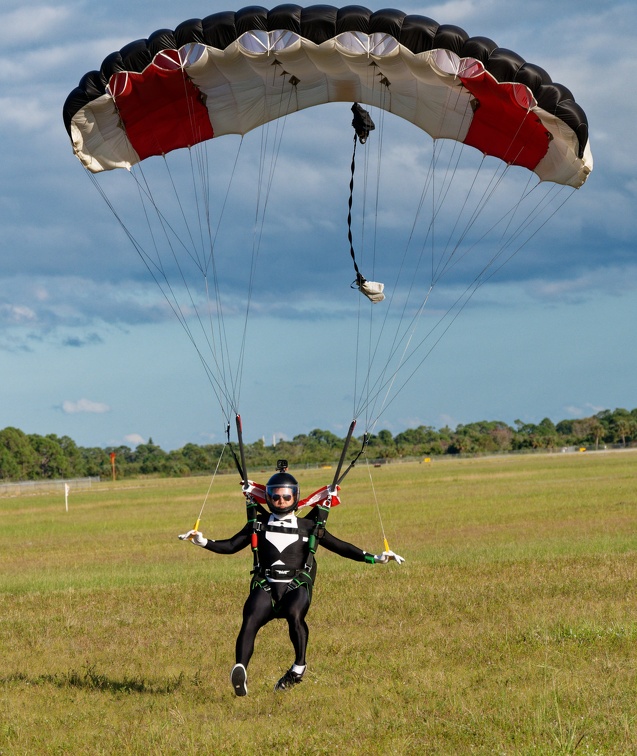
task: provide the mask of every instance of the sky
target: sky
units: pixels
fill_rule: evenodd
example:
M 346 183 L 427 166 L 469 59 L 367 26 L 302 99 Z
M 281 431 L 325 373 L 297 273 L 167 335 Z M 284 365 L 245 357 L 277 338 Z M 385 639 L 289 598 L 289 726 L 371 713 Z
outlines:
M 346 225 L 352 137 L 348 105 L 328 106 L 321 120 L 310 110 L 287 119 L 262 223 L 254 225 L 260 134 L 214 140 L 212 158 L 220 179 L 213 198 L 217 212 L 227 196 L 219 231 L 219 279 L 224 292 L 231 363 L 244 357 L 237 402 L 247 441 L 273 442 L 321 427 L 343 437 L 354 415 L 359 429 L 399 431 L 420 425 L 453 427 L 481 420 L 534 423 L 590 416 L 604 409 L 637 408 L 637 301 L 635 152 L 631 148 L 637 105 L 630 88 L 637 74 L 634 52 L 637 8 L 631 1 L 598 4 L 471 0 L 427 5 L 408 1 L 399 8 L 463 27 L 472 36 L 487 36 L 543 68 L 571 90 L 588 117 L 594 170 L 587 182 L 490 281 L 476 292 L 430 352 L 428 340 L 368 417 L 355 402 L 365 375 L 354 357 L 362 349 Z M 160 28 L 173 28 L 186 19 L 235 8 L 218 0 L 66 2 L 24 4 L 21 0 L 0 0 L 0 428 L 11 426 L 28 433 L 66 435 L 82 446 L 133 446 L 151 439 L 166 450 L 224 440 L 226 415 L 196 349 L 202 348 L 184 330 L 73 152 L 62 119 L 63 102 L 85 72 L 99 67 L 105 55 Z M 408 125 L 390 123 L 383 131 L 383 193 L 355 212 L 355 240 L 363 250 L 374 228 L 379 280 L 392 278 L 382 252 L 406 247 L 418 192 L 417 169 L 428 159 L 428 136 Z M 416 344 L 452 300 L 467 272 L 461 263 L 425 314 Z M 259 251 L 245 339 L 246 249 L 254 249 L 256 227 Z M 99 177 L 127 211 L 134 184 L 121 185 L 118 171 Z M 376 324 L 382 320 L 382 303 L 372 306 Z M 230 191 L 228 181 L 236 155 L 240 155 Z

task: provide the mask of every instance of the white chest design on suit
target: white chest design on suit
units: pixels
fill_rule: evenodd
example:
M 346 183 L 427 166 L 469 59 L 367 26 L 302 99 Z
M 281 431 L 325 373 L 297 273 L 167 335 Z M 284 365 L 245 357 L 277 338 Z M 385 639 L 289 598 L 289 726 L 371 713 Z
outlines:
M 265 534 L 266 540 L 270 543 L 281 553 L 288 547 L 299 540 L 300 536 L 298 533 L 279 532 L 268 530 Z M 280 520 L 271 515 L 268 525 L 271 527 L 292 528 L 297 528 L 297 518 L 293 515 L 289 515 Z

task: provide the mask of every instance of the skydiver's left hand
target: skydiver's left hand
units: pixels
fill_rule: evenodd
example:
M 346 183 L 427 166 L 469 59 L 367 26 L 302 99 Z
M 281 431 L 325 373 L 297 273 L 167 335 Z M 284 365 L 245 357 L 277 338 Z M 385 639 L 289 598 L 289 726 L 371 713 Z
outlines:
M 399 555 L 390 550 L 388 550 L 379 555 L 375 555 L 375 563 L 386 564 L 392 560 L 396 561 L 400 566 L 405 560 L 405 559 Z

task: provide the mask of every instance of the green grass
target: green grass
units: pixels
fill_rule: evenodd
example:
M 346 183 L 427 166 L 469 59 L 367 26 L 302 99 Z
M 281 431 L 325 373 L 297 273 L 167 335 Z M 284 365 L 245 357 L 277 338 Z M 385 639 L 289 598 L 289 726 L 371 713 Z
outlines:
M 234 698 L 228 679 L 252 562 L 248 551 L 229 557 L 213 555 L 175 538 L 194 523 L 208 487 L 207 479 L 110 482 L 69 496 L 69 513 L 59 493 L 0 499 L 0 754 L 548 754 L 637 754 L 637 489 L 637 454 L 617 452 L 438 461 L 374 468 L 372 491 L 367 470 L 360 464 L 346 480 L 342 505 L 330 515 L 329 528 L 337 535 L 370 550 L 381 551 L 382 535 L 374 501 L 375 491 L 390 546 L 408 559 L 404 565 L 368 566 L 318 551 L 319 575 L 310 615 L 309 669 L 303 684 L 287 694 L 274 694 L 272 686 L 293 659 L 285 625 L 275 621 L 261 631 L 250 670 L 248 697 Z M 205 534 L 221 539 L 243 525 L 244 505 L 235 476 L 216 479 L 200 525 Z M 303 471 L 299 476 L 304 492 L 329 481 L 330 471 Z

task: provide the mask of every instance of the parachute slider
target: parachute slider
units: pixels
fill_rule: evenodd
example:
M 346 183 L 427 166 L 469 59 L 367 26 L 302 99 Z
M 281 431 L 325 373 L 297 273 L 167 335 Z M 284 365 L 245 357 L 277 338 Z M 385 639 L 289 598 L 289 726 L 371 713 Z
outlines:
M 354 103 L 351 109 L 354 115 L 352 122 L 352 125 L 361 144 L 365 144 L 370 132 L 375 129 L 375 125 L 368 112 L 357 103 Z
M 353 103 L 351 110 L 354 115 L 352 125 L 355 131 L 353 152 L 351 166 L 350 195 L 348 205 L 349 209 L 348 216 L 348 236 L 350 247 L 350 252 L 357 277 L 350 287 L 356 288 L 374 303 L 385 300 L 383 283 L 369 281 L 360 273 L 355 256 L 351 226 L 352 220 L 352 210 L 355 166 L 355 159 L 357 139 L 361 144 L 365 144 L 370 132 L 376 128 L 368 112 L 357 103 Z
M 352 288 L 356 288 L 363 294 L 373 303 L 377 303 L 382 301 L 385 299 L 384 290 L 384 284 L 379 282 L 367 281 L 363 276 L 359 275 L 356 280 L 352 284 Z

